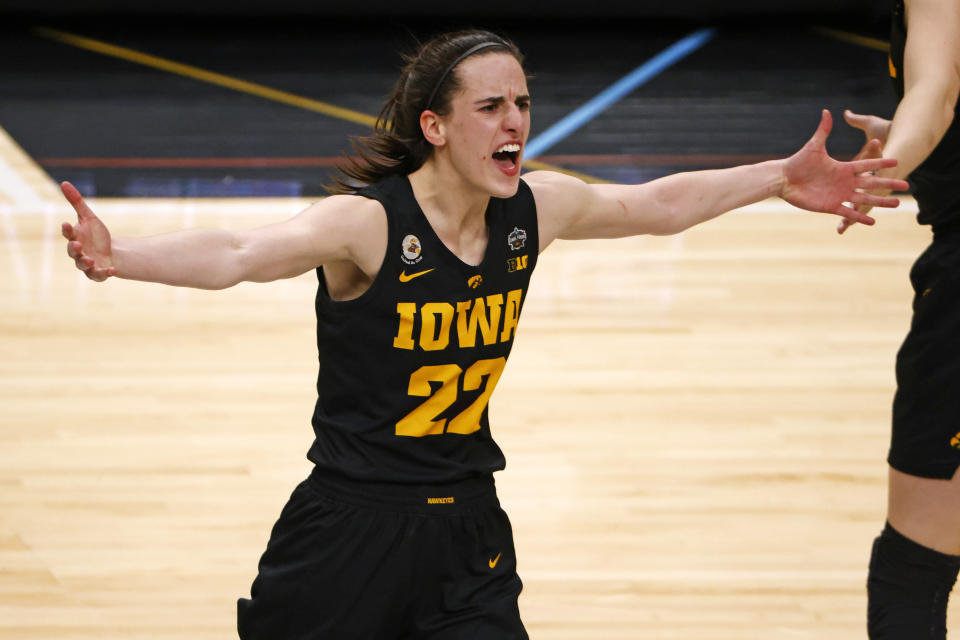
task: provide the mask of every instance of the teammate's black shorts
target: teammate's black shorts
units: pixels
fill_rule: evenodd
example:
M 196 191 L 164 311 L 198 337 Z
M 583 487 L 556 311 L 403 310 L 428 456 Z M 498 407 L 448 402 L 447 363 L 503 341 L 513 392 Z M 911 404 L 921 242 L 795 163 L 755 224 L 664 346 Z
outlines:
M 894 400 L 891 446 L 888 461 L 892 467 L 902 472 L 921 477 L 950 479 L 960 465 L 960 232 L 947 235 L 935 234 L 935 240 L 916 261 L 910 273 L 914 294 L 911 328 L 897 355 L 896 374 L 898 387 Z
M 518 576 L 511 526 L 497 498 L 492 477 L 433 487 L 359 484 L 315 470 L 293 493 L 275 525 L 251 590 L 251 598 L 238 600 L 238 633 L 243 640 L 524 640 L 528 638 L 520 619 L 517 600 L 523 586 Z

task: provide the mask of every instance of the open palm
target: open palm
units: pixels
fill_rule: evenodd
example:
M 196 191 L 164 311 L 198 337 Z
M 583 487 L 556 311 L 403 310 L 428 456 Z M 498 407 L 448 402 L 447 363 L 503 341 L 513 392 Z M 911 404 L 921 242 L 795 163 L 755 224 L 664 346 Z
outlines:
M 780 194 L 783 199 L 797 207 L 814 211 L 833 213 L 864 224 L 875 224 L 873 218 L 850 207 L 847 203 L 886 207 L 894 207 L 899 204 L 896 198 L 880 196 L 865 192 L 869 190 L 904 190 L 909 186 L 903 181 L 878 177 L 870 173 L 879 169 L 896 165 L 896 160 L 891 158 L 875 158 L 841 162 L 829 156 L 825 147 L 826 140 L 832 127 L 830 112 L 824 109 L 819 127 L 810 140 L 796 153 L 787 160 L 783 168 L 784 183 Z
M 86 204 L 77 189 L 70 182 L 62 182 L 61 190 L 76 212 L 78 220 L 76 226 L 66 222 L 62 223 L 62 234 L 67 240 L 67 253 L 75 262 L 77 268 L 84 272 L 88 278 L 97 281 L 102 281 L 114 275 L 116 270 L 113 264 L 110 233 L 106 227 Z

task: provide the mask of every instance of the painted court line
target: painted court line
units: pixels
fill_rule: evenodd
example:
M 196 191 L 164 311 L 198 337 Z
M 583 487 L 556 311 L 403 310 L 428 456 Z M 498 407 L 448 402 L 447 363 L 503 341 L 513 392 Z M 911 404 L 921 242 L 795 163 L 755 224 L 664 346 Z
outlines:
M 885 52 L 889 52 L 890 47 L 889 42 L 874 38 L 840 30 L 824 27 L 817 27 L 813 30 L 826 36 L 861 46 Z
M 605 109 L 683 58 L 700 48 L 714 36 L 716 29 L 706 28 L 697 31 L 680 40 L 649 60 L 553 125 L 527 144 L 524 154 L 527 159 L 536 157 L 584 125 Z
M 181 63 L 89 38 L 49 28 L 37 28 L 32 31 L 40 36 L 105 55 L 122 59 L 139 64 L 250 94 L 371 127 L 375 124 L 376 119 L 372 116 L 255 83 L 242 80 Z

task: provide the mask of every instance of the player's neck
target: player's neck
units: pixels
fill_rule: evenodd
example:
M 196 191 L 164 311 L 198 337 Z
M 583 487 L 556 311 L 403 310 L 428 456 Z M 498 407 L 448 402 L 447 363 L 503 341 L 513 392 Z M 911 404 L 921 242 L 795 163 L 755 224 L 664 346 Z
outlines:
M 465 180 L 446 163 L 436 162 L 432 157 L 419 169 L 408 176 L 416 199 L 431 225 L 439 235 L 452 234 L 459 235 L 486 232 L 486 223 L 484 215 L 489 204 L 490 194 L 482 192 Z

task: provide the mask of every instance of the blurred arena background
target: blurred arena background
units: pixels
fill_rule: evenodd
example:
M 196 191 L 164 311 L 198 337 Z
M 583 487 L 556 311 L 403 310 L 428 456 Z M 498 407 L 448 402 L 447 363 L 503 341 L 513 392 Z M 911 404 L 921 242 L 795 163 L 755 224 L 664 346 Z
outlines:
M 866 0 L 606 2 L 347 2 L 169 0 L 165 2 L 0 1 L 0 342 L 0 639 L 232 638 L 236 598 L 246 595 L 271 526 L 291 489 L 306 475 L 316 358 L 313 312 L 314 275 L 212 293 L 119 281 L 96 285 L 85 280 L 65 256 L 58 224 L 73 217 L 55 183 L 71 180 L 117 235 L 161 233 L 192 226 L 248 227 L 287 218 L 318 198 L 352 137 L 365 134 L 397 75 L 401 53 L 437 31 L 477 25 L 507 34 L 526 52 L 533 106 L 534 162 L 595 180 L 640 182 L 678 171 L 716 168 L 787 156 L 809 139 L 824 107 L 835 117 L 828 149 L 839 158 L 852 157 L 863 140 L 842 122 L 842 109 L 890 116 L 895 104 L 886 62 L 887 5 Z M 545 253 L 534 277 L 518 341 L 491 405 L 493 431 L 509 462 L 496 481 L 515 528 L 525 623 L 536 640 L 593 638 L 719 640 L 865 637 L 865 577 L 870 543 L 882 525 L 894 354 L 909 322 L 908 268 L 928 238 L 908 197 L 897 212 L 877 212 L 878 226 L 837 236 L 833 217 L 807 215 L 770 200 L 673 237 L 558 243 Z

